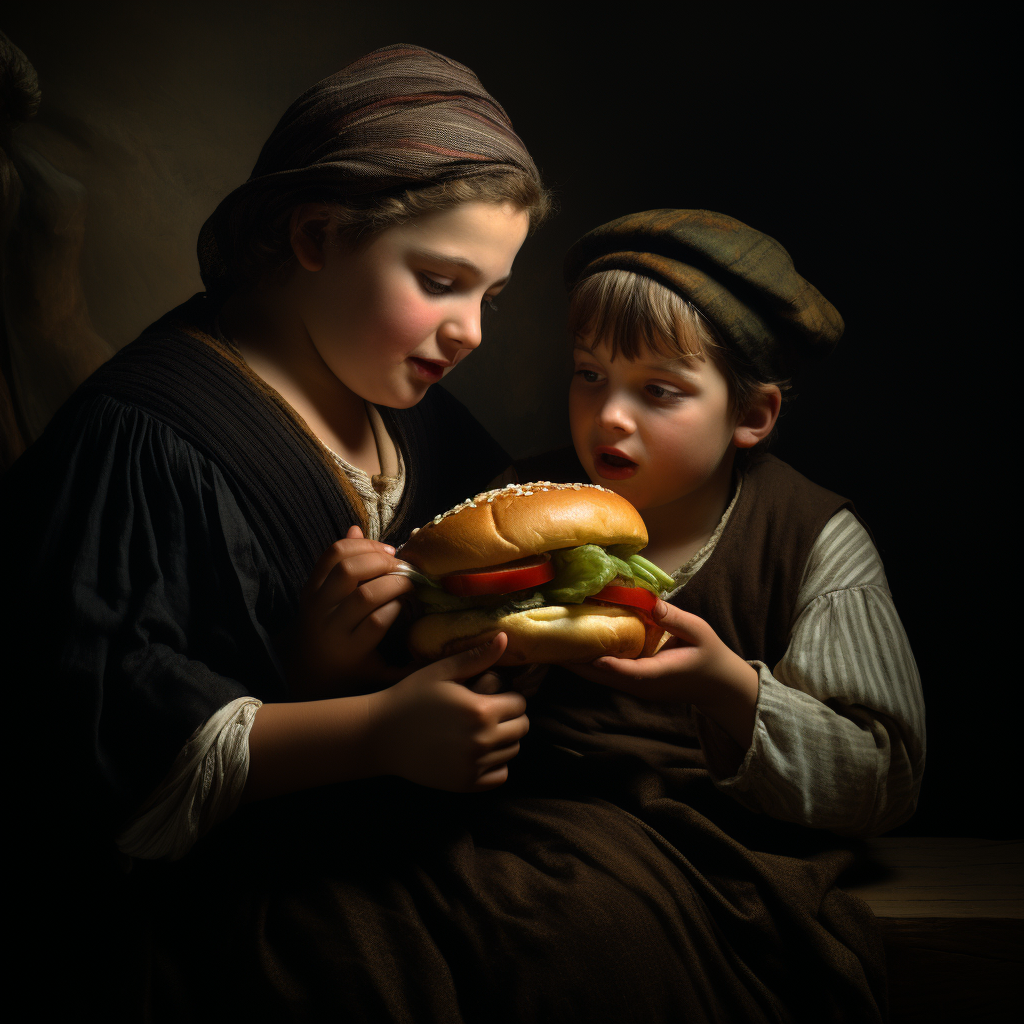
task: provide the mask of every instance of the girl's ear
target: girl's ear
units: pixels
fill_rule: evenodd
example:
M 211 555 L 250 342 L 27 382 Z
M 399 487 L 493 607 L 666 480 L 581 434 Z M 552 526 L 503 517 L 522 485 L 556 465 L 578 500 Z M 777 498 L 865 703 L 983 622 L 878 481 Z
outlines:
M 781 391 L 777 385 L 763 385 L 746 414 L 738 422 L 734 431 L 733 444 L 738 448 L 751 448 L 769 435 L 778 417 L 781 405 Z
M 304 204 L 292 211 L 290 222 L 290 237 L 291 247 L 298 262 L 305 270 L 313 272 L 322 269 L 325 263 L 324 250 L 328 236 L 330 219 L 328 207 L 322 204 Z

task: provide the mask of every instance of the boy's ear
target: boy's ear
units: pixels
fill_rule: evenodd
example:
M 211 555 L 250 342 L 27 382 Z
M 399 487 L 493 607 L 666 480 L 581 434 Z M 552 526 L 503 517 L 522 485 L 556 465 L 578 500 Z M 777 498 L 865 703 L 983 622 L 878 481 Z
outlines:
M 322 269 L 325 263 L 324 249 L 328 235 L 330 220 L 328 208 L 322 204 L 303 204 L 293 210 L 290 220 L 290 241 L 293 252 L 298 262 L 305 270 L 313 272 Z
M 764 385 L 746 414 L 738 422 L 734 432 L 733 443 L 738 448 L 751 448 L 769 435 L 778 417 L 781 405 L 781 391 L 777 385 Z

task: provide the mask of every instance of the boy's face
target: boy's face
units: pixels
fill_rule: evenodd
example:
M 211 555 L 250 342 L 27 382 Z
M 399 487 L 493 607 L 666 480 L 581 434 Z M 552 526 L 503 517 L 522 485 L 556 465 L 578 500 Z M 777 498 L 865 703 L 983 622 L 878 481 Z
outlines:
M 481 308 L 502 290 L 529 227 L 528 214 L 509 205 L 471 202 L 386 229 L 360 250 L 330 244 L 322 248 L 322 267 L 303 276 L 300 285 L 300 315 L 311 342 L 336 378 L 363 400 L 397 409 L 416 405 L 428 388 L 481 343 Z
M 688 357 L 670 358 L 648 351 L 639 359 L 611 358 L 609 345 L 579 338 L 573 351 L 574 367 L 569 404 L 572 435 L 576 451 L 591 480 L 625 497 L 639 510 L 656 508 L 693 495 L 710 482 L 731 448 L 738 418 L 730 409 L 727 381 L 712 361 Z

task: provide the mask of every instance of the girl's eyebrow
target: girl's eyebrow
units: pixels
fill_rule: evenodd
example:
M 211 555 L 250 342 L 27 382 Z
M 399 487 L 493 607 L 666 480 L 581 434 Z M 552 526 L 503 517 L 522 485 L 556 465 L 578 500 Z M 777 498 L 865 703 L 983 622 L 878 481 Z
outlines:
M 415 248 L 411 252 L 416 256 L 425 259 L 457 266 L 467 270 L 479 278 L 483 276 L 482 271 L 471 261 L 462 257 L 449 255 L 434 250 Z M 511 270 L 506 276 L 494 282 L 492 287 L 506 284 L 511 276 Z

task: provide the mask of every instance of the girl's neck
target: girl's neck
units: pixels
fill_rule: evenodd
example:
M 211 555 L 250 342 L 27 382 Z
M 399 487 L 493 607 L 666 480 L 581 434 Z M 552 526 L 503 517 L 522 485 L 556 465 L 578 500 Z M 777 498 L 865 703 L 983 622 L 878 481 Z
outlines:
M 730 448 L 714 473 L 700 488 L 666 505 L 644 509 L 641 514 L 648 528 L 649 544 L 642 554 L 669 574 L 680 568 L 710 540 L 727 507 L 733 492 L 733 475 L 735 448 Z
M 348 462 L 372 475 L 381 472 L 376 443 L 364 400 L 349 389 L 336 377 L 318 353 L 301 321 L 290 312 L 290 306 L 278 288 L 257 295 L 233 295 L 224 303 L 219 319 L 221 330 L 237 347 L 251 370 L 278 392 L 322 442 Z

